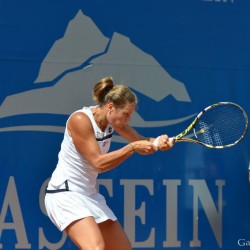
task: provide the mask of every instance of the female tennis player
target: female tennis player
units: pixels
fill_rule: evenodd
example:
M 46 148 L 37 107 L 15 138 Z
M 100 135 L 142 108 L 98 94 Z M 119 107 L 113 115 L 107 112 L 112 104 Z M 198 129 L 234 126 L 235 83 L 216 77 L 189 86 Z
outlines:
M 126 235 L 113 212 L 107 205 L 104 197 L 96 191 L 96 180 L 99 173 L 110 170 L 116 167 L 136 152 L 142 155 L 147 155 L 152 154 L 158 150 L 169 150 L 173 145 L 166 134 L 158 137 L 158 148 L 153 143 L 156 138 L 145 138 L 128 125 L 130 118 L 136 107 L 137 103 L 136 95 L 127 87 L 123 85 L 114 85 L 113 81 L 111 77 L 106 77 L 101 80 L 94 86 L 93 93 L 93 99 L 99 104 L 95 106 L 86 107 L 73 113 L 69 118 L 67 122 L 64 136 L 58 158 L 58 163 L 49 182 L 45 198 L 45 204 L 48 216 L 58 229 L 65 232 L 76 245 L 80 249 L 112 249 L 127 250 L 132 249 L 129 241 Z M 114 130 L 130 143 L 119 149 L 108 153 L 112 136 Z

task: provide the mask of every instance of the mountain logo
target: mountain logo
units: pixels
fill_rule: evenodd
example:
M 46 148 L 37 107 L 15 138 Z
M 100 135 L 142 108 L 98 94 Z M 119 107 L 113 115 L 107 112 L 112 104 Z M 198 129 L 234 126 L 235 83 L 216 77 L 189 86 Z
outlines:
M 124 83 L 137 92 L 155 102 L 159 102 L 165 98 L 169 97 L 178 102 L 190 103 L 191 99 L 183 83 L 173 78 L 157 61 L 154 57 L 146 53 L 132 43 L 129 38 L 121 34 L 115 32 L 111 38 L 105 37 L 100 30 L 91 19 L 79 11 L 76 15 L 69 23 L 62 38 L 55 41 L 42 62 L 36 79 L 34 82 L 35 88 L 31 90 L 26 91 L 6 97 L 0 108 L 0 132 L 13 131 L 43 131 L 64 133 L 65 120 L 71 113 L 85 105 L 92 105 L 92 92 L 93 84 L 106 76 L 112 76 L 115 82 L 119 82 Z M 131 121 L 131 126 L 149 128 L 165 126 L 176 124 L 189 119 L 196 114 L 193 114 L 176 119 L 168 120 L 145 120 L 139 113 L 135 112 Z M 114 140 L 119 141 L 118 137 Z M 53 116 L 53 122 L 50 121 Z

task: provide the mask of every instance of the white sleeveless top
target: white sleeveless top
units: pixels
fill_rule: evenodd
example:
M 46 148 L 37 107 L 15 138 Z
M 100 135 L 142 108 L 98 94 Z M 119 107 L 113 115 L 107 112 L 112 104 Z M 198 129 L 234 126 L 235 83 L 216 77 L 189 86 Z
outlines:
M 68 183 L 69 191 L 76 191 L 88 196 L 97 193 L 96 186 L 96 181 L 98 173 L 94 167 L 90 165 L 88 161 L 81 156 L 76 149 L 72 139 L 68 132 L 67 121 L 63 140 L 61 145 L 61 149 L 58 156 L 58 163 L 53 173 L 48 185 L 48 190 L 57 190 L 65 187 L 65 181 L 69 182 Z M 91 106 L 89 107 L 85 107 L 81 110 L 74 112 L 84 112 L 89 118 L 92 124 L 94 131 L 96 139 L 98 143 L 101 154 L 107 153 L 110 147 L 112 135 L 114 131 L 109 123 L 104 132 L 102 132 L 95 122 L 92 111 L 91 110 L 97 106 Z

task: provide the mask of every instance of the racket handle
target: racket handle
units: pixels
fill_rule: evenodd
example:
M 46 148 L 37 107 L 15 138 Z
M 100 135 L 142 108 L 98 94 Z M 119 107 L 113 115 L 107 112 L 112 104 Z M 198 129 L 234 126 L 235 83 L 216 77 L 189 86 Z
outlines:
M 159 140 L 160 136 L 159 136 L 154 140 L 153 144 L 158 147 L 159 145 Z M 170 137 L 169 140 L 172 144 L 175 140 L 175 138 L 174 137 Z
M 170 137 L 169 140 L 172 144 L 175 140 L 175 138 L 174 137 Z

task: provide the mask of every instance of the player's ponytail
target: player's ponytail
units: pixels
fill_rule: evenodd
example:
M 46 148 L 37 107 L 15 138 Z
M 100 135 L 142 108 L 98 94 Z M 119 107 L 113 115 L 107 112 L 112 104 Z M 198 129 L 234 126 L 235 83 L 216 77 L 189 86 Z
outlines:
M 94 86 L 93 93 L 93 100 L 97 102 L 100 106 L 101 105 L 105 103 L 105 97 L 110 90 L 114 87 L 114 85 L 112 77 L 106 77 L 102 79 Z
M 106 103 L 111 102 L 117 107 L 119 108 L 123 108 L 126 104 L 131 103 L 137 104 L 137 98 L 134 92 L 131 91 L 129 87 L 126 86 L 121 84 L 119 85 L 114 85 L 112 77 L 107 77 L 102 79 L 94 86 L 93 93 L 93 99 L 101 106 L 105 105 Z

